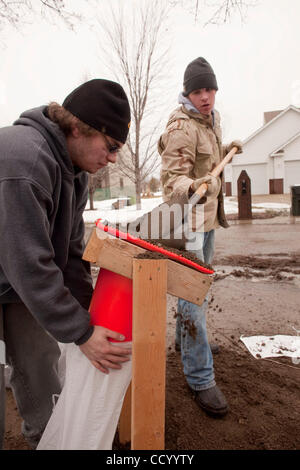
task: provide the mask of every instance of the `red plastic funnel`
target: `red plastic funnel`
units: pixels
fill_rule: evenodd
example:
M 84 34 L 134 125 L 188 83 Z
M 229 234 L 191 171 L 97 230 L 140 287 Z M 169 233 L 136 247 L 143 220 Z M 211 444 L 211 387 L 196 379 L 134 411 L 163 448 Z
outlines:
M 100 267 L 100 270 L 90 305 L 91 324 L 95 325 L 99 325 L 126 336 L 124 341 L 132 341 L 132 280 Z M 112 342 L 117 340 L 110 339 Z

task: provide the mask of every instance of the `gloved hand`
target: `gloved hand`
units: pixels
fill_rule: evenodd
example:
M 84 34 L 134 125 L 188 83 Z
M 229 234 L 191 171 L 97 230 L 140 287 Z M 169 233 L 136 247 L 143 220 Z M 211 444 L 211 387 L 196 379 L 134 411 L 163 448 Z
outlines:
M 243 152 L 243 146 L 242 141 L 238 140 L 235 140 L 230 143 L 230 144 L 226 146 L 226 154 L 230 152 L 230 151 L 233 147 L 237 147 L 238 149 L 236 153 L 237 154 L 239 154 Z
M 194 181 L 190 187 L 190 189 L 194 192 L 199 188 L 201 184 L 205 183 L 209 186 L 206 192 L 204 197 L 198 202 L 203 203 L 207 200 L 203 198 L 209 197 L 213 198 L 218 196 L 219 193 L 221 188 L 221 180 L 219 177 L 215 177 L 212 173 L 208 173 L 207 177 L 201 178 L 198 179 Z

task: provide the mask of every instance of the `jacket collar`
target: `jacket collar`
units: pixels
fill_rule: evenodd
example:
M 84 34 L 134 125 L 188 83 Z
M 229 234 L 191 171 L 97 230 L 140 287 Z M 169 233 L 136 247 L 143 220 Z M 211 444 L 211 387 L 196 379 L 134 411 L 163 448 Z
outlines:
M 182 112 L 190 117 L 195 119 L 201 122 L 202 124 L 210 126 L 212 129 L 214 126 L 214 116 L 213 112 L 209 115 L 207 115 L 187 109 L 183 104 L 180 109 L 181 109 Z

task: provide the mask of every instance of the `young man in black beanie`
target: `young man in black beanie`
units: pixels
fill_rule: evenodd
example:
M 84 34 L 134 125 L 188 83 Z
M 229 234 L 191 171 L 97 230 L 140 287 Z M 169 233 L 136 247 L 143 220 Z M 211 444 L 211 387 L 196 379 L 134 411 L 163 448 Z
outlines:
M 93 289 L 89 266 L 82 258 L 84 246 L 84 225 L 82 215 L 87 202 L 87 172 L 94 173 L 111 162 L 115 163 L 118 150 L 125 144 L 130 124 L 130 109 L 126 94 L 119 84 L 108 80 L 96 79 L 87 82 L 75 89 L 65 100 L 62 106 L 55 103 L 25 111 L 12 126 L 0 129 L 0 347 L 0 417 L 4 416 L 5 397 L 4 368 L 5 359 L 12 369 L 10 381 L 20 413 L 24 421 L 22 431 L 31 446 L 35 448 L 52 412 L 52 396 L 60 393 L 61 387 L 57 374 L 57 364 L 60 354 L 57 342 L 76 344 L 96 368 L 105 373 L 112 369 L 120 369 L 123 363 L 129 360 L 131 350 L 112 345 L 108 337 L 122 341 L 120 334 L 98 326 L 91 326 L 88 309 Z M 0 448 L 4 437 L 4 419 L 0 424 Z M 6 347 L 6 359 L 4 352 L 4 342 Z
M 242 151 L 241 141 L 235 141 L 227 146 L 222 146 L 222 142 L 219 113 L 214 109 L 215 96 L 218 89 L 216 77 L 211 66 L 202 56 L 188 64 L 184 74 L 183 92 L 179 96 L 180 107 L 171 114 L 165 130 L 159 141 L 158 148 L 162 158 L 162 171 L 161 175 L 164 200 L 168 200 L 175 194 L 191 196 L 203 182 L 208 183 L 208 191 L 200 204 L 193 208 L 186 248 L 206 263 L 210 264 L 213 257 L 215 228 L 229 226 L 225 218 L 221 177 L 215 178 L 210 172 L 235 145 L 239 148 L 238 153 Z M 225 397 L 215 382 L 212 351 L 218 345 L 209 345 L 207 336 L 205 314 L 207 307 L 206 299 L 201 307 L 179 298 L 177 316 L 175 346 L 176 350 L 181 350 L 181 356 L 187 383 L 194 393 L 197 404 L 209 414 L 215 417 L 223 416 L 229 411 Z M 196 336 L 191 336 L 186 329 L 186 323 L 195 325 Z

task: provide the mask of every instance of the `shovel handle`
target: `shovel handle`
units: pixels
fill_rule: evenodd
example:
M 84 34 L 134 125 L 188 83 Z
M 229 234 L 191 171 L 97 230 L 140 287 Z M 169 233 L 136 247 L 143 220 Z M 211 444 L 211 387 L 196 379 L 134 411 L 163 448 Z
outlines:
M 233 147 L 227 155 L 222 160 L 211 172 L 213 176 L 217 177 L 221 174 L 224 169 L 225 166 L 230 162 L 237 151 L 238 149 L 237 147 Z M 201 198 L 206 194 L 208 187 L 207 183 L 202 183 L 199 187 L 195 192 L 195 194 L 197 194 Z

